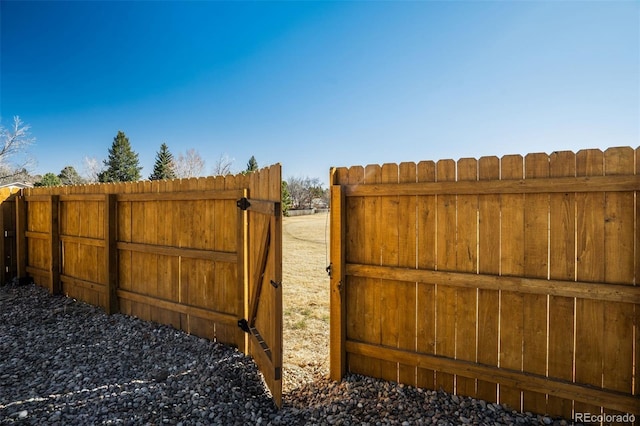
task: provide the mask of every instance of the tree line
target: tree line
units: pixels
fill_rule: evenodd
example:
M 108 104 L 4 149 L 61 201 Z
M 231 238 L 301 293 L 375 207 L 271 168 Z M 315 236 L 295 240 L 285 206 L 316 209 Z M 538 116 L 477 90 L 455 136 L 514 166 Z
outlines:
M 106 183 L 139 181 L 143 178 L 141 174 L 142 168 L 139 163 L 139 156 L 132 148 L 128 138 L 124 132 L 118 131 L 108 152 L 108 157 L 103 161 L 101 166 L 95 161 L 87 160 L 88 177 L 82 178 L 72 166 L 67 166 L 57 175 L 53 173 L 46 173 L 36 185 L 41 186 L 69 185 L 96 182 Z M 153 171 L 148 177 L 149 180 L 155 180 L 198 177 L 203 175 L 205 162 L 195 149 L 188 149 L 185 155 L 181 154 L 176 157 L 171 153 L 167 144 L 162 143 L 156 155 Z M 213 175 L 225 175 L 230 173 L 232 161 L 225 156 L 221 156 L 214 166 Z M 253 155 L 247 166 L 246 173 L 257 169 L 257 163 Z
M 142 179 L 138 155 L 132 148 L 128 138 L 123 131 L 118 131 L 108 151 L 108 157 L 100 163 L 94 159 L 85 159 L 88 176 L 82 177 L 73 166 L 65 166 L 59 174 L 47 173 L 35 181 L 35 186 L 49 186 L 74 185 L 97 182 L 124 182 L 137 181 Z M 28 180 L 30 176 L 27 170 L 32 161 L 26 154 L 28 148 L 35 140 L 30 133 L 30 127 L 22 122 L 18 117 L 14 117 L 13 127 L 7 129 L 0 124 L 0 184 Z M 166 143 L 162 143 L 156 154 L 153 170 L 147 179 L 156 180 L 197 177 L 203 175 L 205 162 L 195 149 L 188 149 L 185 154 L 174 157 Z M 306 209 L 316 207 L 326 207 L 328 203 L 328 189 L 323 189 L 319 179 L 306 177 L 289 177 L 282 185 L 282 206 L 285 213 L 290 209 Z M 220 157 L 213 166 L 212 175 L 226 175 L 231 173 L 232 160 L 225 155 Z M 258 162 L 252 155 L 242 173 L 249 173 L 258 170 Z

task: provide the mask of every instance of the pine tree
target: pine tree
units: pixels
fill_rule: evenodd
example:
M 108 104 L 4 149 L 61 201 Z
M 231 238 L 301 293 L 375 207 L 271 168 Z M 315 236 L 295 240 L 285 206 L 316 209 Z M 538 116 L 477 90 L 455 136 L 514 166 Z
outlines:
M 53 173 L 45 173 L 47 174 L 43 175 L 41 180 L 34 185 L 36 186 L 58 186 L 62 185 L 62 183 L 58 176 Z
M 139 166 L 138 154 L 133 151 L 127 137 L 122 131 L 118 131 L 117 136 L 114 138 L 112 146 L 109 150 L 108 160 L 104 160 L 105 170 L 99 174 L 99 182 L 117 182 L 136 181 L 141 178 L 140 172 L 143 167 Z
M 286 181 L 281 181 L 281 197 L 282 201 L 281 203 L 282 213 L 284 216 L 288 216 L 288 213 L 291 208 L 293 204 L 291 196 L 288 189 L 288 185 Z
M 248 162 L 247 165 L 246 173 L 252 172 L 258 170 L 258 164 L 254 156 L 251 156 L 251 157 Z
M 153 172 L 148 179 L 153 180 L 172 179 L 176 178 L 176 174 L 174 168 L 175 165 L 173 156 L 170 152 L 166 143 L 162 143 L 160 150 L 156 155 L 156 160 L 154 166 Z

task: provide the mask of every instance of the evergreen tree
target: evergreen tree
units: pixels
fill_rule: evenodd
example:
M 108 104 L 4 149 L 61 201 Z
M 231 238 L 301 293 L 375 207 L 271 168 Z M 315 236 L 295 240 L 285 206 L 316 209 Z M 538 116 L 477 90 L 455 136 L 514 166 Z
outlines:
M 37 186 L 58 186 L 62 185 L 62 183 L 59 177 L 53 173 L 46 173 L 39 182 L 34 185 Z
M 108 160 L 104 160 L 105 170 L 99 174 L 99 182 L 117 182 L 136 181 L 141 178 L 140 172 L 143 167 L 139 166 L 138 154 L 133 151 L 127 137 L 122 131 L 118 131 L 117 136 L 114 138 L 112 146 L 109 150 Z
M 63 185 L 77 185 L 81 184 L 85 182 L 83 178 L 79 175 L 73 166 L 65 166 L 61 171 L 58 177 Z
M 288 216 L 288 213 L 291 208 L 293 204 L 291 196 L 288 189 L 288 185 L 286 181 L 282 181 L 281 184 L 281 192 L 282 204 L 281 202 L 282 213 L 284 216 Z
M 248 173 L 258 170 L 258 164 L 254 156 L 253 157 L 252 155 L 247 164 L 247 167 L 245 172 Z
M 156 160 L 154 166 L 153 172 L 148 179 L 153 180 L 172 179 L 176 178 L 176 174 L 174 169 L 175 165 L 173 156 L 170 152 L 166 143 L 162 143 L 160 150 L 156 155 Z

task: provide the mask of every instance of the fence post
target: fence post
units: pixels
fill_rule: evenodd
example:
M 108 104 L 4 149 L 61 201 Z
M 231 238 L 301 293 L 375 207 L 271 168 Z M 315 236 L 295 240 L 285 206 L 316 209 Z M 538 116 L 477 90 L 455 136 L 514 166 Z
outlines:
M 118 285 L 118 273 L 116 237 L 116 194 L 105 194 L 104 207 L 104 229 L 103 233 L 105 241 L 105 265 L 104 263 L 106 282 L 106 302 L 105 311 L 110 314 L 119 312 L 119 306 L 117 293 Z
M 27 205 L 25 201 L 24 190 L 21 190 L 20 194 L 15 198 L 16 202 L 16 241 L 17 271 L 17 277 L 20 278 L 26 277 L 27 254 L 26 245 L 26 241 L 27 213 L 26 209 Z
M 8 268 L 7 261 L 6 262 L 7 256 L 5 252 L 5 247 L 6 241 L 8 237 L 8 232 L 7 227 L 5 223 L 5 209 L 9 205 L 5 204 L 7 201 L 5 198 L 0 204 L 0 266 L 0 285 L 6 284 L 6 280 Z
M 236 310 L 239 320 L 248 317 L 249 306 L 248 305 L 249 292 L 248 287 L 248 264 L 249 260 L 248 249 L 248 216 L 246 211 L 237 207 L 237 279 Z M 241 330 L 238 326 L 235 331 L 236 333 L 237 349 L 248 355 L 248 335 Z M 248 190 L 244 188 L 242 198 L 248 198 Z
M 345 263 L 345 197 L 341 185 L 336 183 L 335 168 L 332 172 L 332 179 L 330 207 L 330 313 L 330 379 L 340 381 L 346 373 L 346 309 L 344 297 L 345 285 L 344 269 Z
M 50 195 L 50 256 L 51 256 L 49 288 L 51 294 L 62 294 L 62 288 L 60 278 L 60 248 L 59 225 L 59 195 Z

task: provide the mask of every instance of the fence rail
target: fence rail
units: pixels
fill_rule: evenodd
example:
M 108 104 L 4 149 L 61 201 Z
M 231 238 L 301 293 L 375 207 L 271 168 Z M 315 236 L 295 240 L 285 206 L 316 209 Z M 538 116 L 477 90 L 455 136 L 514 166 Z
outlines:
M 612 148 L 605 151 L 591 150 L 483 158 L 336 168 L 331 171 L 331 377 L 340 379 L 347 371 L 504 403 L 515 409 L 571 417 L 576 412 L 640 414 L 640 199 L 640 149 Z

